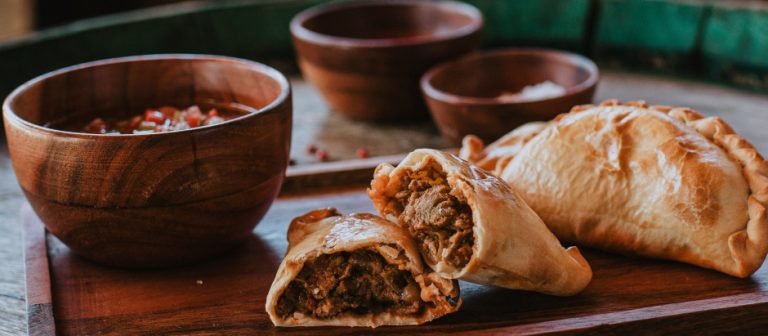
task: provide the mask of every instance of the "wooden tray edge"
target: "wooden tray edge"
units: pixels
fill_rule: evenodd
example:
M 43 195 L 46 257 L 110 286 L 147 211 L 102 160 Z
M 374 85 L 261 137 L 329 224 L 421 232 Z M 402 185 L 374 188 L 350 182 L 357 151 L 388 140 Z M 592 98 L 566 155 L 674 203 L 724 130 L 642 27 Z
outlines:
M 658 305 L 594 315 L 546 321 L 518 326 L 505 326 L 483 330 L 489 334 L 539 335 L 552 333 L 583 334 L 623 334 L 623 332 L 634 334 L 646 328 L 653 328 L 653 334 L 675 334 L 696 331 L 701 335 L 718 334 L 740 330 L 739 326 L 755 329 L 755 321 L 762 326 L 768 328 L 768 319 L 763 318 L 768 312 L 768 292 L 760 292 L 692 301 Z M 752 317 L 751 323 L 745 320 Z
M 24 235 L 25 285 L 27 308 L 27 334 L 32 335 L 55 335 L 55 320 L 53 312 L 51 289 L 51 281 L 45 228 L 41 226 L 24 225 L 22 229 Z M 33 212 L 29 203 L 25 202 L 21 209 L 22 223 L 28 223 L 27 216 L 32 216 Z
M 280 194 L 285 195 L 304 193 L 314 190 L 334 187 L 364 185 L 368 185 L 377 166 L 382 163 L 398 164 L 407 154 L 394 154 L 396 155 L 381 156 L 369 158 L 330 162 L 288 167 L 285 180 L 282 186 Z

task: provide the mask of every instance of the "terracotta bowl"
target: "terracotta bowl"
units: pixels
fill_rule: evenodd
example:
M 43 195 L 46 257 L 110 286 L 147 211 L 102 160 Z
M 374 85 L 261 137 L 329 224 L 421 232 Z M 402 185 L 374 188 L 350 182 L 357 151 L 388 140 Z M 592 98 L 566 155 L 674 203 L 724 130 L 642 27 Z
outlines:
M 292 21 L 290 26 L 302 73 L 319 91 L 333 110 L 353 119 L 372 120 L 409 120 L 429 117 L 419 91 L 419 78 L 431 66 L 467 53 L 479 47 L 483 22 L 481 13 L 471 5 L 450 1 L 371 0 L 321 5 L 301 12 Z
M 289 158 L 292 112 L 290 87 L 285 77 L 274 69 L 258 63 L 226 57 L 184 55 L 156 55 L 113 59 L 73 66 L 38 77 L 17 88 L 3 104 L 3 117 L 13 166 L 19 183 L 30 203 L 47 228 L 77 254 L 99 263 L 127 267 L 161 267 L 189 263 L 221 253 L 246 240 L 272 203 L 281 186 Z M 110 135 L 69 132 L 41 126 L 71 120 L 91 120 L 95 117 L 127 117 L 141 113 L 147 108 L 168 105 L 184 108 L 193 104 L 223 108 L 236 105 L 251 112 L 219 124 L 166 133 Z
M 454 61 L 436 66 L 421 78 L 421 88 L 435 122 L 443 135 L 457 145 L 466 134 L 474 134 L 487 141 L 493 141 L 523 123 L 550 119 L 561 113 L 569 111 L 572 106 L 591 103 L 599 76 L 597 66 L 587 58 L 576 54 L 554 50 L 518 48 L 476 53 Z M 545 91 L 551 95 L 547 98 L 516 94 L 525 89 L 548 81 L 558 89 Z

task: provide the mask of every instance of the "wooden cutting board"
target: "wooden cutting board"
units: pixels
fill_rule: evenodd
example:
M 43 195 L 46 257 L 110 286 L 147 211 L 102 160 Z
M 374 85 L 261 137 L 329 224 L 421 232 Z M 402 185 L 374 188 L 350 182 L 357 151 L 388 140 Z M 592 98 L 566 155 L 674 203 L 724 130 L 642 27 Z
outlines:
M 572 297 L 555 297 L 461 282 L 461 297 L 465 301 L 459 312 L 421 326 L 366 328 L 274 328 L 265 311 L 265 298 L 287 245 L 285 235 L 289 221 L 296 216 L 319 207 L 333 206 L 344 212 L 373 212 L 373 208 L 365 193 L 365 185 L 378 161 L 397 161 L 399 156 L 336 163 L 290 170 L 283 193 L 244 245 L 227 255 L 198 265 L 158 271 L 132 271 L 98 266 L 75 256 L 57 238 L 47 233 L 42 224 L 28 205 L 22 209 L 22 221 L 25 228 L 27 292 L 30 335 L 164 334 L 291 334 L 314 335 L 391 334 L 645 334 L 672 333 L 714 334 L 739 331 L 768 332 L 768 266 L 764 266 L 749 279 L 737 279 L 711 271 L 677 263 L 619 256 L 588 250 L 583 251 L 595 271 L 593 281 L 582 294 Z

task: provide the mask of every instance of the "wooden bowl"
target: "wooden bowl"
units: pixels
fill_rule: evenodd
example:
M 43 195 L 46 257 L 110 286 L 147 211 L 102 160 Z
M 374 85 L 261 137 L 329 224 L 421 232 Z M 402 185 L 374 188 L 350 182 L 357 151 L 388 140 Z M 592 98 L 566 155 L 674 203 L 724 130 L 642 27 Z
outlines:
M 154 268 L 189 263 L 224 252 L 247 239 L 278 193 L 282 183 L 289 158 L 292 115 L 290 86 L 285 77 L 274 69 L 258 63 L 226 57 L 184 55 L 156 55 L 113 59 L 73 66 L 38 77 L 17 88 L 3 104 L 3 116 L 12 162 L 19 183 L 31 205 L 50 231 L 80 256 L 100 263 L 126 267 Z M 63 131 L 40 126 L 52 121 L 90 120 L 94 117 L 126 117 L 143 112 L 145 108 L 169 105 L 184 108 L 193 104 L 225 107 L 231 104 L 240 104 L 254 111 L 220 124 L 166 133 L 145 134 L 101 135 Z
M 493 141 L 521 124 L 532 121 L 548 120 L 561 113 L 567 112 L 575 105 L 591 103 L 599 77 L 597 66 L 587 58 L 576 54 L 554 50 L 515 48 L 502 50 L 476 53 L 455 61 L 439 65 L 429 70 L 421 79 L 421 88 L 435 122 L 443 135 L 457 145 L 466 134 L 474 134 L 486 141 Z M 549 98 L 535 98 L 509 94 L 520 92 L 523 88 L 545 82 L 550 81 L 560 86 L 565 91 Z
M 470 5 L 449 1 L 374 0 L 321 5 L 301 12 L 291 22 L 290 27 L 300 66 L 303 74 L 320 92 L 332 109 L 350 118 L 364 120 L 408 120 L 426 118 L 428 114 L 419 91 L 419 79 L 424 72 L 434 65 L 467 53 L 479 47 L 483 22 L 481 13 Z

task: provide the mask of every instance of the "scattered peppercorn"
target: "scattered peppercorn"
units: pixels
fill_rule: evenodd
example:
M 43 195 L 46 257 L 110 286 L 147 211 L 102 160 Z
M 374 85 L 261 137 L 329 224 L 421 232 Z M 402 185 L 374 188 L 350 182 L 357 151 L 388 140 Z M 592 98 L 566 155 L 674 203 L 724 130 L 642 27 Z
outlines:
M 310 154 L 314 154 L 316 153 L 318 149 L 316 145 L 314 144 L 309 144 L 306 148 L 306 152 Z

